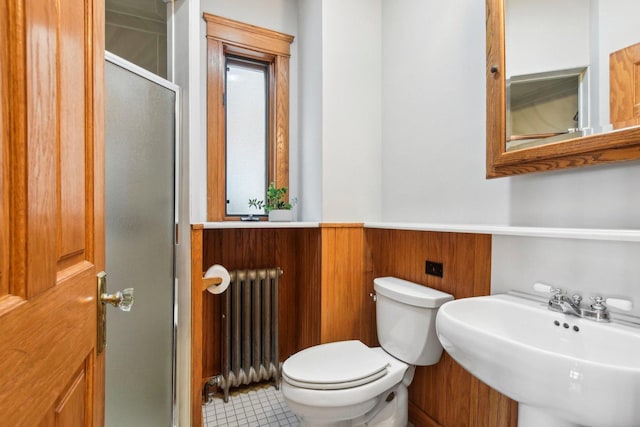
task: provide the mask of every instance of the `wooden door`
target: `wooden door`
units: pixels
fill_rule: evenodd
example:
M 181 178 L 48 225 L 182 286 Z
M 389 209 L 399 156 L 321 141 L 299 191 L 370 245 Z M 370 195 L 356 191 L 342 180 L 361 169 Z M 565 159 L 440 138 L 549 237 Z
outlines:
M 610 56 L 610 119 L 614 129 L 618 129 L 640 125 L 640 43 L 639 43 L 614 52 Z
M 2 203 L 0 210 L 0 426 L 61 427 L 103 425 L 104 356 L 96 352 L 96 275 L 104 266 L 103 74 L 103 2 L 90 0 L 3 0 L 0 4 L 0 196 Z

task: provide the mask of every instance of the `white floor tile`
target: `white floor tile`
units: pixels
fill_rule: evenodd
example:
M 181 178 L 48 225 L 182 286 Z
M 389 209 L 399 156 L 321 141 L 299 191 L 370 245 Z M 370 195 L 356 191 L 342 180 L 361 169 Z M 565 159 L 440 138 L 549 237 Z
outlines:
M 260 388 L 237 392 L 230 396 L 227 404 L 220 398 L 216 398 L 210 403 L 203 407 L 203 413 L 204 427 L 230 427 L 235 426 L 250 427 L 276 427 L 289 426 L 298 427 L 300 423 L 298 418 L 288 409 L 280 391 L 271 386 L 260 386 Z

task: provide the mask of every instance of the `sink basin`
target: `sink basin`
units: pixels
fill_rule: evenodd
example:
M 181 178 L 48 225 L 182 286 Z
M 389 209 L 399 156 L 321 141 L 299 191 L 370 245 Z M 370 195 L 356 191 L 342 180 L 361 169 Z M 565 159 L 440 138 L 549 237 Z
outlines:
M 547 307 L 547 303 L 512 295 L 493 295 L 454 300 L 443 305 L 438 312 L 436 322 L 437 334 L 444 348 L 458 363 L 483 382 L 519 403 L 519 427 L 541 426 L 550 427 L 561 426 L 640 427 L 640 329 L 616 323 L 601 323 L 551 311 Z

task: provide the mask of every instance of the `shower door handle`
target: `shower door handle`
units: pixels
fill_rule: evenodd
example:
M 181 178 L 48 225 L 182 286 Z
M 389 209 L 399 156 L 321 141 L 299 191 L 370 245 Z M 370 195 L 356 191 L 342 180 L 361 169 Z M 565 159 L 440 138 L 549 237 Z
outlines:
M 126 312 L 130 311 L 134 302 L 134 288 L 129 288 L 119 291 L 114 294 L 107 294 L 106 272 L 100 272 L 97 276 L 97 353 L 99 354 L 103 352 L 106 346 L 106 305 L 110 304 Z

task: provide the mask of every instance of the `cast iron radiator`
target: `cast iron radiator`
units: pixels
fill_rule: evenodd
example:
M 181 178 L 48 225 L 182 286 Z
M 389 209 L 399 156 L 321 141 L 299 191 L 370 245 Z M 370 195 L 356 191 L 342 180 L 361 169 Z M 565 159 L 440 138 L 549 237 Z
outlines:
M 223 295 L 222 306 L 222 326 L 221 330 L 222 342 L 222 374 L 209 381 L 207 385 L 215 385 L 224 392 L 224 401 L 228 402 L 229 388 L 274 379 L 275 387 L 279 388 L 281 373 L 281 364 L 279 358 L 278 333 L 278 283 L 283 271 L 278 267 L 265 269 L 235 270 L 229 272 L 231 280 L 229 287 Z M 209 392 L 205 387 L 205 398 Z M 213 351 L 220 351 L 216 347 Z

